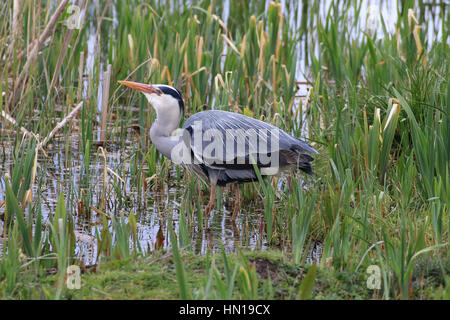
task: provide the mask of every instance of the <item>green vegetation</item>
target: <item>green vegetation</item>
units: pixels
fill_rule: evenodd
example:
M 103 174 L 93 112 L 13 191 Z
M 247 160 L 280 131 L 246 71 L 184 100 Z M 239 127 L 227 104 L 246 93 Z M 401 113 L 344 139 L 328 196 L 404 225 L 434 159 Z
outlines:
M 334 2 L 325 11 L 318 1 L 287 1 L 286 7 L 270 2 L 229 0 L 229 9 L 220 1 L 196 1 L 191 9 L 181 0 L 172 8 L 150 1 L 104 1 L 97 6 L 89 1 L 76 1 L 85 11 L 79 30 L 64 22 L 75 17 L 66 7 L 68 1 L 5 1 L 0 6 L 0 81 L 0 299 L 36 298 L 63 299 L 95 298 L 296 299 L 450 299 L 449 254 L 450 152 L 449 9 L 443 0 L 435 5 L 409 0 L 399 2 L 394 22 L 377 11 L 378 29 L 367 28 L 361 1 Z M 154 116 L 145 99 L 118 86 L 117 79 L 154 83 L 167 83 L 180 89 L 186 101 L 186 116 L 211 107 L 238 112 L 272 123 L 297 136 L 305 136 L 320 153 L 314 161 L 315 176 L 305 177 L 298 173 L 288 179 L 279 177 L 240 187 L 244 200 L 235 237 L 248 239 L 234 242 L 238 253 L 228 254 L 220 247 L 221 233 L 214 231 L 227 213 L 229 189 L 219 194 L 217 209 L 209 219 L 200 215 L 208 190 L 195 177 L 185 174 L 156 151 L 147 135 Z M 78 264 L 84 272 L 80 290 L 66 288 L 66 266 Z M 315 240 L 324 243 L 319 265 L 307 265 L 308 249 Z M 380 272 L 380 290 L 367 288 L 368 266 L 377 265 Z M 158 220 L 159 231 L 146 243 L 141 236 L 150 218 Z M 299 67 L 307 80 L 308 94 L 296 97 L 298 87 L 305 90 Z M 250 237 L 257 237 L 257 250 L 251 251 L 246 245 Z M 103 142 L 98 129 L 107 124 L 106 138 Z M 91 237 L 90 249 L 84 249 L 82 237 Z M 85 267 L 86 260 L 96 262 L 96 267 Z M 224 22 L 221 13 L 227 8 L 229 14 Z M 211 245 L 216 251 L 199 249 Z M 438 29 L 431 31 L 431 19 Z M 270 249 L 259 250 L 265 242 Z
M 314 299 L 380 299 L 381 291 L 368 289 L 366 285 L 367 275 L 363 272 L 337 272 L 331 268 L 318 268 L 314 276 L 314 266 L 303 267 L 293 264 L 291 259 L 282 254 L 279 250 L 245 252 L 244 256 L 237 254 L 219 254 L 204 256 L 195 255 L 188 250 L 181 250 L 180 254 L 187 277 L 185 283 L 188 294 L 195 299 L 251 299 L 255 298 L 260 299 L 304 299 L 310 297 Z M 131 257 L 125 260 L 112 260 L 101 265 L 96 269 L 90 268 L 82 269 L 81 288 L 77 290 L 65 287 L 62 292 L 63 299 L 180 299 L 180 289 L 176 268 L 176 262 L 171 252 L 159 251 L 149 257 Z M 420 260 L 411 284 L 414 291 L 412 298 L 449 299 L 448 287 L 442 286 L 441 268 L 430 260 Z M 15 284 L 14 297 L 22 299 L 54 299 L 58 282 L 58 276 L 53 270 L 43 271 L 37 274 L 24 272 Z

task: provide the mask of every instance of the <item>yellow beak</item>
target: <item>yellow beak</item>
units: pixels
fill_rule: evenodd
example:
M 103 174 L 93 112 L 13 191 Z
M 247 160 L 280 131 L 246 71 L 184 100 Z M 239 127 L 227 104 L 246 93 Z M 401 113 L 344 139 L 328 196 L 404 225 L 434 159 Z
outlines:
M 121 84 L 136 90 L 138 90 L 142 92 L 151 94 L 152 93 L 159 95 L 161 94 L 161 91 L 158 89 L 152 86 L 152 85 L 140 83 L 129 81 L 117 81 Z

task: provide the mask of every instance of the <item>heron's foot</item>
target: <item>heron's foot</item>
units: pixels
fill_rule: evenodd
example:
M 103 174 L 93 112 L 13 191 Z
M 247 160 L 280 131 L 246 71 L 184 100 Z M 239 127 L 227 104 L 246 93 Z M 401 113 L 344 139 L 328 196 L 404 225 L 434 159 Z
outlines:
M 203 212 L 203 216 L 209 216 L 210 213 L 214 207 L 214 203 L 211 203 L 210 201 L 206 207 Z
M 237 212 L 238 213 L 240 208 L 238 207 L 240 206 L 235 206 L 234 211 L 233 209 L 233 213 L 231 219 L 234 224 L 235 221 L 237 216 Z
M 216 186 L 215 184 L 212 184 L 210 191 L 210 198 L 208 204 L 203 213 L 204 216 L 208 216 L 210 212 L 214 207 L 215 198 Z

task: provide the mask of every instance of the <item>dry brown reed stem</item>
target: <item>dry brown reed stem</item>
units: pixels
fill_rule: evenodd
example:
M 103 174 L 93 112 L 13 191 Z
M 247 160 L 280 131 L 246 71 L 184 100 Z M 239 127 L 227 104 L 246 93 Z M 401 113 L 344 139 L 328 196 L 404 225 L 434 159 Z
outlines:
M 278 12 L 278 16 L 279 20 L 277 36 L 276 49 L 275 56 L 278 61 L 279 59 L 280 48 L 281 46 L 282 33 L 284 18 L 284 14 L 283 16 L 282 10 L 281 3 L 277 3 L 279 4 L 276 4 Z
M 37 144 L 35 151 L 35 155 L 33 165 L 32 173 L 32 177 L 30 185 L 30 189 L 31 191 L 34 184 L 34 183 L 36 175 L 37 165 L 38 154 L 39 150 L 41 150 L 45 153 L 43 149 L 50 139 L 55 135 L 57 131 L 61 128 L 71 119 L 77 114 L 83 105 L 83 102 L 80 102 L 62 121 L 58 123 L 55 127 L 42 141 Z M 32 199 L 32 195 L 30 190 L 30 194 L 28 200 L 31 201 Z
M 47 100 L 51 97 L 50 96 L 51 91 L 55 85 L 61 70 L 62 64 L 67 53 L 68 47 L 71 40 L 73 36 L 75 29 L 68 29 L 64 38 L 58 58 L 57 63 L 55 68 L 50 86 L 48 89 L 48 93 Z
M 82 106 L 84 102 L 80 102 L 62 121 L 58 123 L 55 127 L 42 141 L 37 144 L 35 151 L 35 156 L 33 166 L 31 183 L 30 184 L 30 190 L 27 190 L 27 196 L 25 197 L 23 205 L 25 206 L 27 201 L 31 201 L 32 197 L 31 191 L 33 186 L 36 174 L 37 165 L 38 151 L 41 150 L 45 153 L 43 149 L 48 142 L 56 133 L 60 129 L 71 119 L 78 113 Z M 4 111 L 1 111 L 0 115 L 6 120 L 14 125 L 17 125 L 17 121 Z M 29 131 L 22 126 L 20 129 L 22 133 L 35 138 L 39 142 L 39 136 Z
M 302 105 L 303 111 L 306 111 L 308 103 L 309 103 L 310 98 L 313 91 L 313 87 L 311 87 L 308 91 L 308 92 L 304 101 L 303 102 L 303 107 Z
M 19 0 L 14 0 L 13 7 L 13 12 L 11 30 L 12 39 L 11 40 L 11 44 L 9 48 L 9 54 L 12 54 L 14 50 L 16 42 L 16 40 L 19 34 L 20 29 L 19 25 L 19 18 L 21 7 L 21 1 Z
M 59 18 L 63 12 L 69 0 L 62 0 L 46 27 L 31 50 L 27 60 L 21 72 L 15 82 L 12 94 L 10 96 L 8 103 L 8 108 L 10 111 L 12 107 L 17 102 L 23 87 L 23 85 L 29 73 L 30 68 L 33 63 L 36 59 L 41 48 L 46 39 L 50 36 L 53 31 L 56 24 Z
M 112 69 L 111 64 L 108 64 L 107 71 L 103 72 L 102 91 L 102 107 L 101 122 L 100 137 L 100 141 L 103 142 L 106 140 L 106 126 L 108 118 L 108 104 L 110 87 L 111 69 Z
M 99 209 L 96 208 L 92 206 L 90 208 L 97 213 L 101 215 L 103 215 L 108 219 L 110 220 L 111 218 L 108 214 Z
M 83 102 L 80 102 L 63 120 L 59 122 L 51 132 L 40 142 L 39 143 L 37 147 L 40 149 L 44 147 L 48 142 L 56 133 L 59 130 L 70 120 L 78 113 L 83 105 Z
M 56 133 L 59 129 L 60 129 L 71 119 L 78 113 L 81 108 L 84 102 L 80 102 L 63 120 L 58 123 L 55 127 L 38 145 L 40 147 L 44 147 L 48 142 Z
M 17 124 L 16 120 L 9 115 L 9 114 L 4 111 L 1 111 L 0 115 L 6 120 L 9 122 L 14 125 L 18 125 Z M 35 135 L 34 134 L 23 127 L 20 127 L 20 129 L 22 133 L 31 137 L 35 137 Z

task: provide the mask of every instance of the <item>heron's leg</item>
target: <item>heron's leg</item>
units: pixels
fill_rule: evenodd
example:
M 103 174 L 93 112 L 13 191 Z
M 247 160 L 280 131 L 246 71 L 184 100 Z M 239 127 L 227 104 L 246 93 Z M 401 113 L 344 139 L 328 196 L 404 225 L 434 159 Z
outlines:
M 238 212 L 240 208 L 240 194 L 239 185 L 237 184 L 234 185 L 235 191 L 235 201 L 233 213 L 231 219 L 234 222 L 236 218 Z
M 214 207 L 215 198 L 216 188 L 216 184 L 211 184 L 210 193 L 210 197 L 209 202 L 203 213 L 204 216 L 208 215 L 210 212 Z

